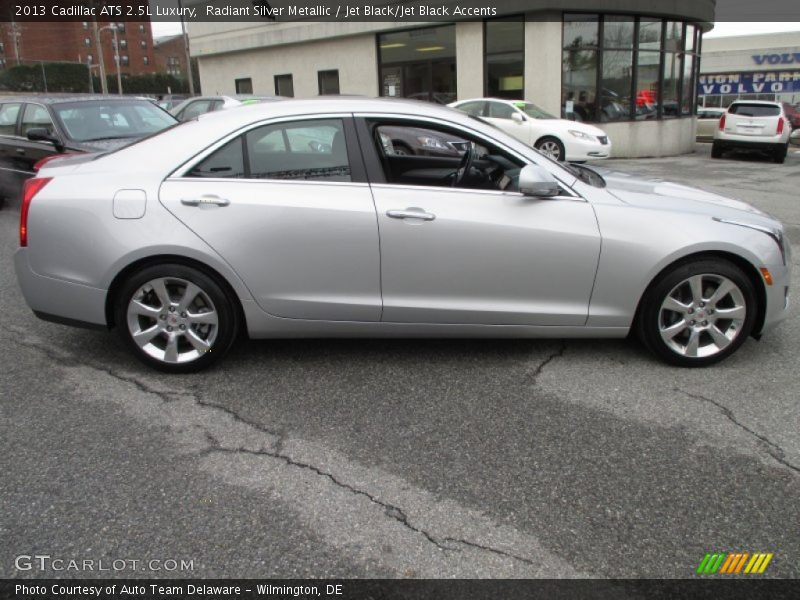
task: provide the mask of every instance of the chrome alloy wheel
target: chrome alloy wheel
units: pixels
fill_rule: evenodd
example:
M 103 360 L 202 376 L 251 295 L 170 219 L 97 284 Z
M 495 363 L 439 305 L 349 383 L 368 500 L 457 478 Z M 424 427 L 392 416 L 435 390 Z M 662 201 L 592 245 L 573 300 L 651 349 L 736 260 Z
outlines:
M 659 332 L 662 339 L 668 347 L 679 355 L 692 358 L 701 358 L 713 356 L 724 350 L 740 335 L 746 316 L 746 303 L 741 289 L 732 281 L 724 276 L 713 274 L 697 274 L 684 280 L 673 288 L 662 303 L 659 312 Z
M 561 154 L 561 150 L 560 146 L 558 142 L 554 140 L 547 140 L 538 145 L 538 150 L 545 154 L 551 158 L 556 161 L 560 160 Z
M 182 278 L 162 277 L 147 282 L 133 294 L 127 308 L 127 325 L 133 341 L 147 354 L 157 360 L 170 364 L 191 362 L 211 350 L 216 339 L 219 327 L 219 318 L 215 307 L 208 294 L 195 284 Z

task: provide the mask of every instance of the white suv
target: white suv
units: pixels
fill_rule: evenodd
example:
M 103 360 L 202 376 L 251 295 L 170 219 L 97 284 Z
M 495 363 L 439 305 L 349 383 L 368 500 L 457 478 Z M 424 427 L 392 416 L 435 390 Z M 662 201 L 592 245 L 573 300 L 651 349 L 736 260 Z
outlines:
M 783 163 L 787 154 L 789 140 L 792 130 L 790 122 L 781 103 L 775 102 L 742 100 L 733 102 L 725 113 L 721 116 L 718 127 L 715 131 L 712 152 L 712 158 L 720 158 L 725 151 L 732 149 L 748 149 L 768 152 L 776 163 Z

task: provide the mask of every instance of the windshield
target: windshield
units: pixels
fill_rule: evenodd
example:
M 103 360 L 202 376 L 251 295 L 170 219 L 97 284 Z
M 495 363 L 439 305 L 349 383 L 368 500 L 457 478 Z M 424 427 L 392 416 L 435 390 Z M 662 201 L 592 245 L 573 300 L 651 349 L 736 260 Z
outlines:
M 69 138 L 79 142 L 86 142 L 115 139 L 138 138 L 160 131 L 175 124 L 176 120 L 169 114 L 149 101 L 132 99 L 113 101 L 102 100 L 86 101 L 58 104 L 53 107 Z
M 556 119 L 556 117 L 534 104 L 527 102 L 514 102 L 514 105 L 521 110 L 528 116 L 535 119 Z

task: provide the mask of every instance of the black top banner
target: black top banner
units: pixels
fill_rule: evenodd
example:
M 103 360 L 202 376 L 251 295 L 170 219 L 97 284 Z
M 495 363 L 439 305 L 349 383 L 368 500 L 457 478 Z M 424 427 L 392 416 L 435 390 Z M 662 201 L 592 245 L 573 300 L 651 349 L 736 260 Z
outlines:
M 204 580 L 164 579 L 154 580 L 120 579 L 0 580 L 0 597 L 22 600 L 84 600 L 101 598 L 111 600 L 154 600 L 195 598 L 199 600 L 310 599 L 345 600 L 500 600 L 544 599 L 549 600 L 618 600 L 637 599 L 660 600 L 687 600 L 700 599 L 717 600 L 762 599 L 779 600 L 798 597 L 800 586 L 796 580 L 738 579 L 650 580 L 335 580 L 314 579 L 296 580 Z
M 496 18 L 525 13 L 529 19 L 558 20 L 564 11 L 574 12 L 611 11 L 618 13 L 663 16 L 659 11 L 659 3 L 651 0 L 341 0 L 0 0 L 0 21 L 34 22 L 39 21 L 127 21 L 244 22 L 259 23 L 305 21 L 351 22 L 356 21 L 444 22 Z M 800 21 L 800 3 L 794 0 L 671 0 L 668 16 L 680 15 L 690 20 L 703 21 Z

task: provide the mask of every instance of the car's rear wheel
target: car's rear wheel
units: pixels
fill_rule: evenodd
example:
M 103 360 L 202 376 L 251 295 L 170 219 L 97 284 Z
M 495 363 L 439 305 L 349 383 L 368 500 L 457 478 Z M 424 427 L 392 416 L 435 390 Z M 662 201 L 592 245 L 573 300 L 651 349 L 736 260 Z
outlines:
M 636 326 L 640 338 L 648 349 L 668 363 L 686 367 L 703 367 L 719 362 L 737 350 L 751 333 L 755 321 L 757 301 L 753 285 L 747 276 L 738 266 L 724 259 L 700 259 L 676 266 L 659 279 L 648 291 L 643 299 Z
M 213 278 L 199 270 L 182 264 L 164 264 L 147 267 L 133 274 L 122 285 L 117 295 L 116 310 L 116 324 L 122 339 L 137 357 L 146 364 L 162 371 L 173 373 L 195 372 L 208 367 L 222 358 L 233 344 L 239 327 L 239 318 L 233 301 Z
M 785 162 L 786 157 L 788 153 L 788 143 L 784 145 L 780 145 L 774 150 L 773 155 L 773 159 L 775 163 L 782 164 Z
M 557 138 L 548 136 L 537 141 L 534 147 L 539 151 L 557 161 L 565 161 L 565 149 L 563 143 L 559 140 Z
M 712 145 L 711 154 L 712 158 L 721 158 L 723 154 L 723 149 L 721 145 L 717 142 L 713 142 Z

